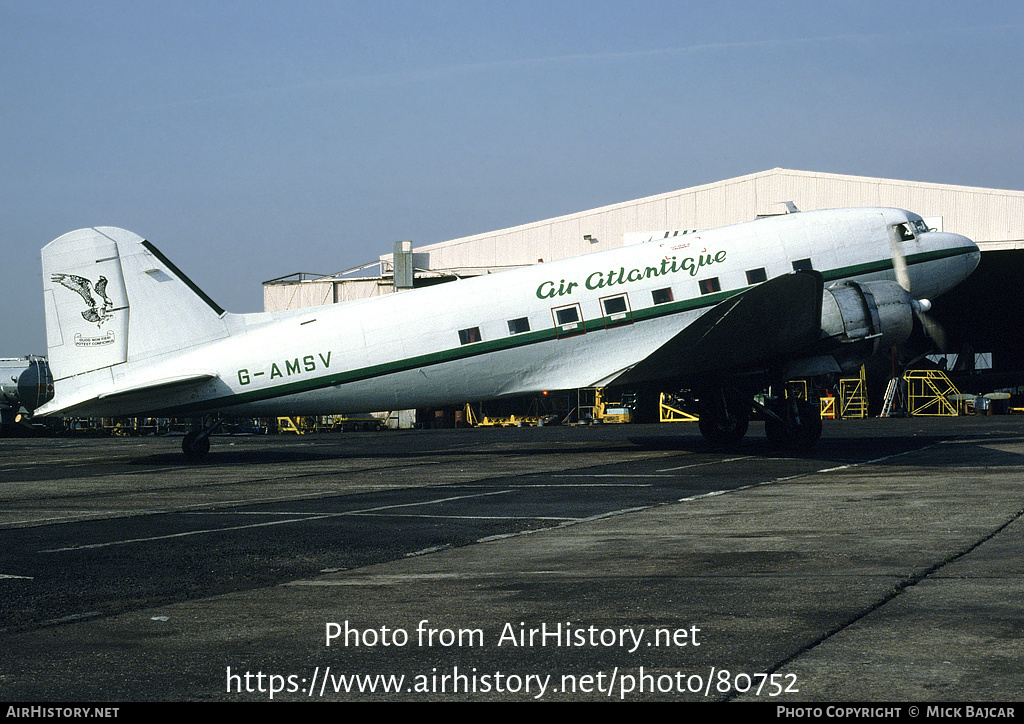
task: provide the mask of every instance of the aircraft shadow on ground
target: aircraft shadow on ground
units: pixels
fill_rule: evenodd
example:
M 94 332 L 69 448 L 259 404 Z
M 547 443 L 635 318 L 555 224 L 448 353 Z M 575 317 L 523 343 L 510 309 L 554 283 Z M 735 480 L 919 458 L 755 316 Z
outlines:
M 887 466 L 905 465 L 947 467 L 949 461 L 937 460 L 933 463 L 907 453 L 941 444 L 955 444 L 972 448 L 984 448 L 985 466 L 1011 467 L 1024 465 L 1024 455 L 993 449 L 993 443 L 1021 443 L 1024 437 L 1017 434 L 989 436 L 981 440 L 965 439 L 957 440 L 957 436 L 912 434 L 838 437 L 823 437 L 811 451 L 780 450 L 770 445 L 763 436 L 754 431 L 738 444 L 727 448 L 718 448 L 708 444 L 695 430 L 685 435 L 636 435 L 601 445 L 599 440 L 543 441 L 531 440 L 520 449 L 497 448 L 485 443 L 479 450 L 456 446 L 450 449 L 410 450 L 395 449 L 385 441 L 369 440 L 365 449 L 353 449 L 350 444 L 334 447 L 327 441 L 319 441 L 315 448 L 298 449 L 266 440 L 266 446 L 240 449 L 219 442 L 217 437 L 207 458 L 199 463 L 189 463 L 179 451 L 163 452 L 132 458 L 130 465 L 169 465 L 200 468 L 214 466 L 251 466 L 314 463 L 320 461 L 355 459 L 380 459 L 413 460 L 425 458 L 479 459 L 502 456 L 545 456 L 571 454 L 583 457 L 589 452 L 624 453 L 643 451 L 661 451 L 726 457 L 738 455 L 769 458 L 792 457 L 820 461 L 823 466 L 877 461 Z

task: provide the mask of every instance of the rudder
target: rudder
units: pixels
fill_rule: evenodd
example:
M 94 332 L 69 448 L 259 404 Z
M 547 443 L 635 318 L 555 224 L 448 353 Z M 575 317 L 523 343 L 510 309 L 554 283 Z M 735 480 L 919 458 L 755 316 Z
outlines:
M 48 358 L 55 377 L 67 378 L 127 361 L 129 309 L 116 241 L 94 229 L 83 229 L 63 235 L 43 248 L 42 263 Z

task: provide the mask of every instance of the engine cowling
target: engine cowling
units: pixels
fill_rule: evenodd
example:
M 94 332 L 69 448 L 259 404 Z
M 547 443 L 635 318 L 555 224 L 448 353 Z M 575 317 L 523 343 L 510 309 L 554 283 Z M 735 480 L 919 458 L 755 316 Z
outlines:
M 32 359 L 26 369 L 17 378 L 17 393 L 21 406 L 31 413 L 37 408 L 53 398 L 53 380 L 50 370 L 46 361 L 41 359 Z
M 898 283 L 888 281 L 866 282 L 844 281 L 828 287 L 823 293 L 822 318 L 822 335 L 843 371 L 854 369 L 876 352 L 903 343 L 911 335 L 914 323 L 915 301 Z

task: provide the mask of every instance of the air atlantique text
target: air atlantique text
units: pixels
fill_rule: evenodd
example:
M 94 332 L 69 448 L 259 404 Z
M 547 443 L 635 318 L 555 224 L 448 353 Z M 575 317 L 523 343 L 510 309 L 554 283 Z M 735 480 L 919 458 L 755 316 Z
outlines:
M 586 289 L 593 290 L 684 272 L 696 276 L 702 267 L 724 263 L 727 251 L 721 250 L 714 254 L 702 252 L 695 257 L 687 257 L 681 260 L 674 256 L 663 258 L 657 266 L 628 269 L 622 267 L 606 271 L 595 271 L 586 277 L 583 283 Z M 580 284 L 576 281 L 561 279 L 557 283 L 553 280 L 544 281 L 537 288 L 536 297 L 544 299 L 571 294 Z

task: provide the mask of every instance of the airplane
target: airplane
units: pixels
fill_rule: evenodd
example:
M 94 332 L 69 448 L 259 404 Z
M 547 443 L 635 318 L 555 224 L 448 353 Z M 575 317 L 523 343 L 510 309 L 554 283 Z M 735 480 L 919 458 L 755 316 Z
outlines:
M 909 338 L 916 324 L 926 326 L 930 300 L 965 280 L 981 260 L 978 247 L 964 235 L 930 230 L 921 216 L 901 209 L 855 208 L 791 213 L 367 299 L 279 312 L 232 314 L 218 306 L 148 240 L 118 227 L 95 227 L 69 232 L 45 246 L 42 252 L 46 329 L 55 396 L 36 415 L 193 417 L 204 421 L 181 444 L 188 460 L 204 458 L 219 414 L 310 415 L 434 407 L 551 390 L 617 385 L 686 387 L 699 392 L 701 434 L 715 446 L 736 443 L 745 435 L 755 394 L 790 379 L 856 370 L 864 360 Z M 763 406 L 768 440 L 783 447 L 810 447 L 821 434 L 820 414 L 807 402 L 769 398 Z

